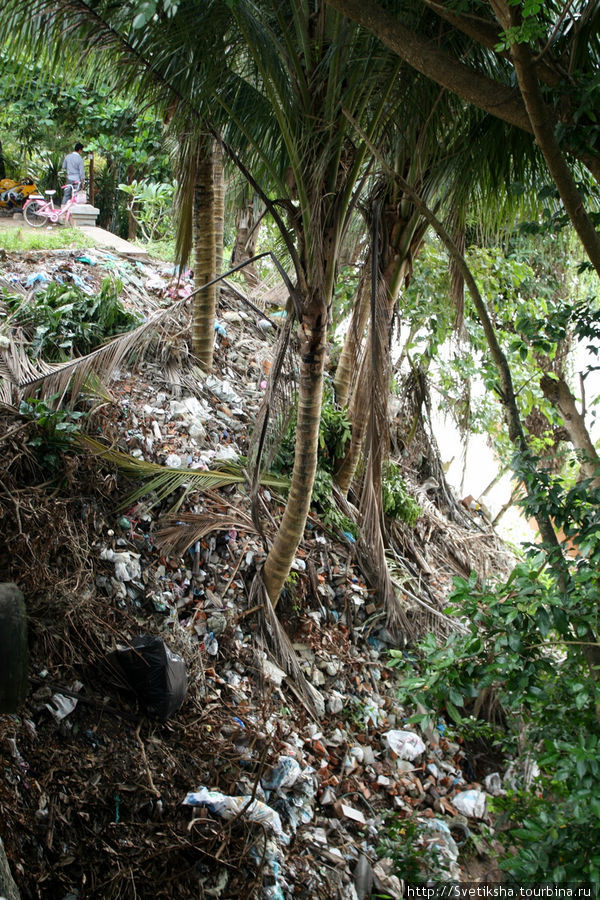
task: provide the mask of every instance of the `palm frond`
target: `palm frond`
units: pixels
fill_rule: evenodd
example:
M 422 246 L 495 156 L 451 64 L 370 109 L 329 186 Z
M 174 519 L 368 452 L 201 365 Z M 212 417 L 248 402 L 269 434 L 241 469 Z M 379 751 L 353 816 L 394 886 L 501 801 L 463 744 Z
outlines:
M 257 606 L 260 610 L 261 632 L 265 643 L 270 649 L 278 665 L 291 679 L 290 686 L 310 713 L 320 719 L 324 716 L 325 708 L 323 699 L 319 691 L 308 682 L 300 665 L 297 655 L 289 638 L 277 616 L 262 580 L 261 574 L 257 573 L 251 587 L 249 601 L 250 608 Z
M 174 519 L 167 519 L 163 527 L 153 534 L 153 542 L 168 555 L 183 556 L 190 547 L 213 531 L 221 531 L 234 527 L 253 532 L 257 531 L 250 516 L 238 509 L 228 509 L 227 512 L 208 511 L 204 514 L 186 513 L 178 514 Z
M 157 338 L 157 330 L 186 305 L 187 298 L 183 298 L 164 310 L 157 311 L 138 327 L 114 338 L 107 343 L 85 355 L 62 363 L 50 364 L 40 359 L 30 360 L 25 352 L 23 341 L 8 338 L 0 344 L 0 391 L 3 396 L 10 396 L 9 405 L 16 405 L 18 400 L 34 391 L 39 391 L 41 397 L 59 396 L 59 405 L 68 393 L 74 399 L 89 381 L 92 374 L 102 381 L 109 381 L 122 361 L 135 352 L 140 357 Z
M 121 504 L 121 508 L 131 505 L 150 494 L 155 495 L 148 507 L 154 506 L 176 491 L 183 489 L 183 494 L 176 505 L 179 506 L 186 495 L 194 491 L 201 492 L 216 488 L 245 483 L 246 475 L 241 465 L 230 463 L 224 464 L 222 470 L 201 470 L 173 468 L 139 459 L 117 449 L 106 445 L 86 435 L 82 435 L 80 439 L 83 445 L 98 457 L 135 477 L 144 479 L 145 483 Z M 290 484 L 287 478 L 266 474 L 261 477 L 261 483 L 268 487 L 284 491 Z

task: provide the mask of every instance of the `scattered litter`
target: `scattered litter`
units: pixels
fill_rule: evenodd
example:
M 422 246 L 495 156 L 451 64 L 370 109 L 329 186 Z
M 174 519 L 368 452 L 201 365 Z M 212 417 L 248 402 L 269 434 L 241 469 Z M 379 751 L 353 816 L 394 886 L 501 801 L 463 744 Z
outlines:
M 118 645 L 116 650 L 109 654 L 109 660 L 117 666 L 150 715 L 164 721 L 174 714 L 181 707 L 187 691 L 187 675 L 184 661 L 181 656 L 172 652 L 159 637 L 146 635 L 134 638 L 129 646 Z
M 451 801 L 458 811 L 469 817 L 481 819 L 485 816 L 486 810 L 486 794 L 478 790 L 469 790 L 456 794 Z
M 426 751 L 426 747 L 422 739 L 414 732 L 399 730 L 391 730 L 383 735 L 391 751 L 398 757 L 403 760 L 413 761 Z
M 261 801 L 254 799 L 249 795 L 245 796 L 228 796 L 218 791 L 210 790 L 202 786 L 197 791 L 188 793 L 183 801 L 183 805 L 196 806 L 206 806 L 210 812 L 223 818 L 227 821 L 237 816 L 242 815 L 249 820 L 263 824 L 273 832 L 281 842 L 288 844 L 290 839 L 283 830 L 279 814 Z

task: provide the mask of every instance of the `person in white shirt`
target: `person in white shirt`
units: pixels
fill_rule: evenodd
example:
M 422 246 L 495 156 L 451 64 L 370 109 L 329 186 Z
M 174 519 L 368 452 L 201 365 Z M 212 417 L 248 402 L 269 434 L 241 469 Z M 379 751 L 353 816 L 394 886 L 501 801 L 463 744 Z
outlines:
M 66 171 L 67 181 L 63 194 L 62 205 L 65 205 L 72 195 L 73 191 L 83 188 L 85 176 L 83 158 L 83 145 L 79 142 L 75 144 L 74 151 L 66 155 L 63 161 L 62 168 Z

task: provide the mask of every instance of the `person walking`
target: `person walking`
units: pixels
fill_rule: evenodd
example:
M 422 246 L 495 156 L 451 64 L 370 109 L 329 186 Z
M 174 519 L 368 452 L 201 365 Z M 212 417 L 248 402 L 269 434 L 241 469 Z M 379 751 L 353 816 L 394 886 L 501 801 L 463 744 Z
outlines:
M 71 197 L 74 190 L 78 190 L 83 188 L 85 177 L 83 158 L 83 145 L 79 142 L 75 144 L 74 151 L 66 155 L 63 161 L 62 168 L 66 171 L 67 181 L 63 194 L 62 201 L 63 207 Z

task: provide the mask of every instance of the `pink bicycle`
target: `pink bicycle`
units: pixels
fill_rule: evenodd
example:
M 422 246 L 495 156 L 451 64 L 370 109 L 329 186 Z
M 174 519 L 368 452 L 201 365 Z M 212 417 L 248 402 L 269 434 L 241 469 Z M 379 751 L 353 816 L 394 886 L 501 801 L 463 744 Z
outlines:
M 49 222 L 55 224 L 61 219 L 65 225 L 69 222 L 72 208 L 78 201 L 79 184 L 71 184 L 72 190 L 70 196 L 64 206 L 55 206 L 53 197 L 56 193 L 55 189 L 44 191 L 49 199 L 45 200 L 40 194 L 30 196 L 23 207 L 24 218 L 31 227 L 42 227 Z M 68 186 L 64 185 L 63 190 Z

